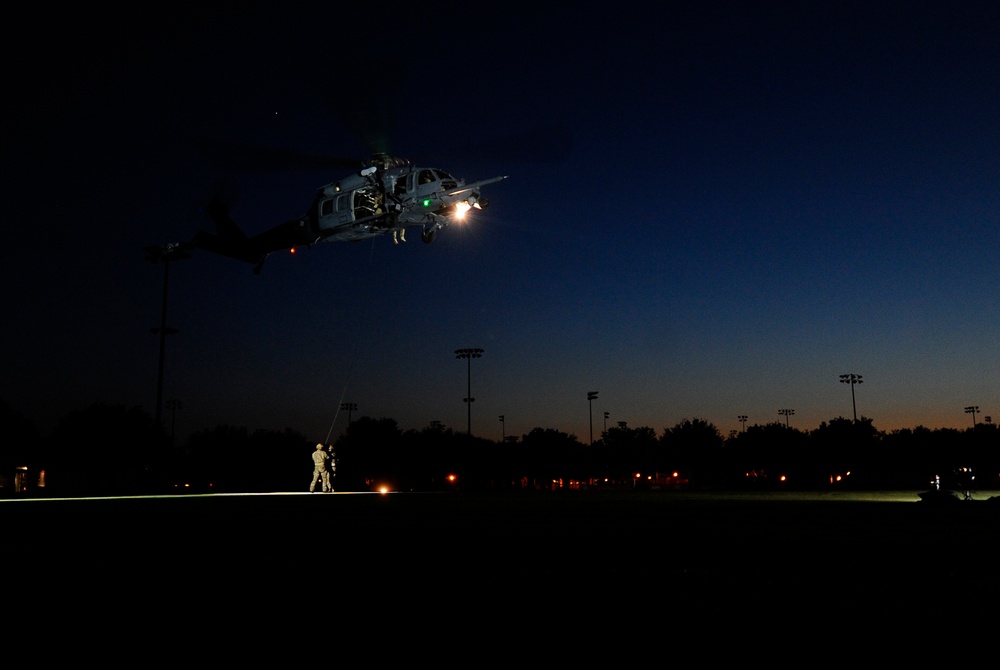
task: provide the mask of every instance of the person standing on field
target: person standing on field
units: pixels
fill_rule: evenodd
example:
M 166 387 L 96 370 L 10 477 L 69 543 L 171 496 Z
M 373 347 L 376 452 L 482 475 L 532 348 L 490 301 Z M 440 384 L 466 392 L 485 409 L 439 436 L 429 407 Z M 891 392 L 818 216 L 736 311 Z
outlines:
M 330 457 L 328 453 L 324 450 L 324 445 L 321 443 L 316 445 L 316 448 L 312 455 L 314 463 L 314 474 L 309 489 L 310 492 L 314 492 L 318 482 L 321 483 L 322 491 L 327 493 L 330 489 L 330 482 L 329 471 L 327 467 L 327 463 Z
M 332 483 L 332 479 L 336 476 L 337 460 L 334 445 L 330 444 L 328 447 L 328 457 L 326 473 L 327 477 L 327 487 L 329 492 L 333 492 L 334 490 Z

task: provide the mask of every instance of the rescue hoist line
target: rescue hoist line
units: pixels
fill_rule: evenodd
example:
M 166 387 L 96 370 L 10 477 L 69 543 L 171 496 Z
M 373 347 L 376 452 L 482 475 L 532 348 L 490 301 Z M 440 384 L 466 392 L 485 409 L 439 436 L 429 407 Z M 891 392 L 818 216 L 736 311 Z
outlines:
M 376 236 L 371 239 L 371 249 L 369 263 L 369 274 L 365 283 L 364 296 L 362 306 L 362 313 L 361 318 L 358 323 L 358 329 L 354 351 L 348 368 L 348 372 L 341 393 L 339 402 L 336 403 L 333 420 L 331 423 L 324 443 L 329 445 L 331 436 L 342 408 L 350 382 L 355 362 L 358 356 L 362 335 L 367 317 L 374 255 Z

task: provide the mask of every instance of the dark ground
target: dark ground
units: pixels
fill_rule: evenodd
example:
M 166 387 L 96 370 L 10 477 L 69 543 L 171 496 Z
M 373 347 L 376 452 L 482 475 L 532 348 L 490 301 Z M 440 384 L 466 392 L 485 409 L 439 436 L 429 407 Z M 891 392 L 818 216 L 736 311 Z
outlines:
M 544 629 L 549 643 L 557 621 L 575 621 L 607 643 L 612 630 L 616 640 L 668 628 L 676 634 L 690 626 L 758 626 L 761 612 L 786 624 L 847 609 L 871 624 L 890 614 L 926 621 L 929 615 L 956 621 L 998 601 L 1000 576 L 996 561 L 1000 539 L 1000 505 L 995 498 L 950 504 L 809 499 L 732 498 L 668 493 L 519 493 L 482 495 L 455 493 L 297 494 L 118 499 L 0 501 L 6 571 L 21 611 L 63 614 L 112 613 L 120 625 L 165 617 L 190 633 L 239 623 L 238 631 L 256 630 L 261 622 L 315 614 L 337 639 L 404 622 L 409 634 L 428 626 L 438 635 L 495 633 L 512 623 L 519 641 Z M 266 645 L 275 633 L 269 626 L 259 642 Z M 390 637 L 395 645 L 408 633 L 399 632 Z M 431 644 L 424 632 L 415 644 Z

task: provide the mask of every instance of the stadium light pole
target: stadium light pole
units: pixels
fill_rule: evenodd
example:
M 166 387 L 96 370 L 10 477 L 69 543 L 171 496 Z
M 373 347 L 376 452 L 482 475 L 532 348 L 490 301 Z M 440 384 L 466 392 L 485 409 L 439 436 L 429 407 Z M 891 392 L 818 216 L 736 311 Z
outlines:
M 740 415 L 736 418 L 741 422 L 741 431 L 745 433 L 745 426 L 747 419 L 748 421 L 748 416 L 746 415 Z
M 975 417 L 979 410 L 979 406 L 968 406 L 963 410 L 967 413 L 972 414 L 973 428 L 975 429 L 976 425 L 976 421 Z
M 842 374 L 840 377 L 840 382 L 850 384 L 852 399 L 852 405 L 854 416 L 854 422 L 857 423 L 857 416 L 855 396 L 854 386 L 863 383 L 862 379 L 862 375 L 856 374 Z
M 475 401 L 471 394 L 471 360 L 474 358 L 480 358 L 485 351 L 481 348 L 465 348 L 455 350 L 456 359 L 467 359 L 467 396 L 463 399 L 467 404 L 467 434 L 471 437 L 471 403 Z
M 155 417 L 156 425 L 161 427 L 164 366 L 165 354 L 165 335 L 178 333 L 176 329 L 167 327 L 166 323 L 167 317 L 168 290 L 169 280 L 169 269 L 171 261 L 182 260 L 190 257 L 185 247 L 178 243 L 171 243 L 161 246 L 149 246 L 144 249 L 147 261 L 157 263 L 162 262 L 164 267 L 160 326 L 156 328 L 150 328 L 150 332 L 159 335 L 159 354 Z
M 171 446 L 173 446 L 175 441 L 175 436 L 176 414 L 177 410 L 182 408 L 182 404 L 181 400 L 174 398 L 166 402 L 167 408 L 171 410 L 171 430 L 170 434 L 171 438 Z
M 590 444 L 594 443 L 593 442 L 593 437 L 592 414 L 592 401 L 598 397 L 598 392 L 594 391 L 587 392 L 587 397 L 590 410 Z
M 603 429 L 606 434 L 607 431 L 607 421 L 610 415 L 608 411 L 604 411 L 603 416 L 604 420 Z
M 784 415 L 786 418 L 786 427 L 790 427 L 789 422 L 789 416 L 794 415 L 794 409 L 779 409 L 778 411 L 779 415 Z
M 505 442 L 505 416 L 503 415 L 499 415 L 499 420 L 501 424 L 502 432 L 502 436 L 501 443 Z

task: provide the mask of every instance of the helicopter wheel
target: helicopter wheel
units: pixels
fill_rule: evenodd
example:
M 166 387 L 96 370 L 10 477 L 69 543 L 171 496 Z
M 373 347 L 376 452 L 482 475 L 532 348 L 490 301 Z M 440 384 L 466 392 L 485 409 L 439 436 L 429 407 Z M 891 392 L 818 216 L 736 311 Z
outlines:
M 421 239 L 425 244 L 429 244 L 433 242 L 436 236 L 437 229 L 430 229 L 432 230 L 423 231 L 421 234 Z

